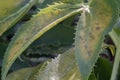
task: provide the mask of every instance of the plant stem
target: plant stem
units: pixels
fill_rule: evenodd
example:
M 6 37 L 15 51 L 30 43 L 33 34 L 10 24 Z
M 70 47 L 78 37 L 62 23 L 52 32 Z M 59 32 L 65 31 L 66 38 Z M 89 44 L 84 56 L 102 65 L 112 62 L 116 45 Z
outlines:
M 111 80 L 116 80 L 117 75 L 119 66 L 120 58 L 120 49 L 118 47 L 116 54 L 114 64 L 111 77 Z

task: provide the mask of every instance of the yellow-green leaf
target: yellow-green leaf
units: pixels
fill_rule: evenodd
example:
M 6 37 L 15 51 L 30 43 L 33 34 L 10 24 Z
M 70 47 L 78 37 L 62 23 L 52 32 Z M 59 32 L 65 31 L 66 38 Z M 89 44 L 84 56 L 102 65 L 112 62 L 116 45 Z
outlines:
M 21 19 L 28 10 L 35 4 L 37 0 L 3 0 L 1 1 L 0 2 L 0 35 L 1 35 L 7 30 L 14 25 L 17 21 Z
M 62 54 L 61 54 L 57 57 L 56 58 L 43 63 L 43 64 L 38 65 L 37 67 L 29 68 L 21 69 L 14 72 L 8 75 L 7 80 L 81 80 L 80 77 L 79 69 L 76 61 L 74 53 L 75 53 L 74 48 L 71 48 L 65 52 Z
M 89 7 L 87 5 L 85 9 L 85 10 L 81 16 L 79 21 L 78 24 L 76 33 L 75 44 L 75 49 L 76 55 L 80 70 L 82 79 L 80 80 L 87 80 L 92 70 L 92 68 L 97 60 L 99 55 L 100 49 L 101 51 L 101 46 L 105 33 L 108 33 L 112 28 L 114 24 L 115 24 L 118 17 L 118 6 L 115 0 L 92 0 Z
M 11 73 L 7 76 L 6 80 L 28 80 L 29 77 L 33 71 L 34 71 L 35 67 L 31 68 L 33 67 L 29 68 L 25 68 L 15 71 Z
M 76 5 L 61 3 L 56 3 L 53 5 L 51 5 L 46 8 L 43 9 L 29 21 L 22 25 L 21 30 L 20 28 L 18 32 L 17 32 L 12 40 L 9 45 L 6 52 L 3 60 L 2 73 L 2 80 L 5 80 L 6 76 L 7 73 L 12 64 L 21 53 L 34 41 L 47 31 L 56 25 L 60 22 L 69 17 L 81 11 L 80 6 L 82 5 Z
M 40 69 L 40 68 L 35 71 L 36 73 L 31 75 L 31 77 L 29 77 L 29 80 L 81 80 L 80 77 L 79 69 L 77 65 L 77 62 L 75 58 L 74 51 L 75 53 L 74 48 L 72 48 L 68 50 L 62 54 L 57 57 L 58 58 L 52 59 L 52 61 L 48 63 L 48 64 L 44 69 Z

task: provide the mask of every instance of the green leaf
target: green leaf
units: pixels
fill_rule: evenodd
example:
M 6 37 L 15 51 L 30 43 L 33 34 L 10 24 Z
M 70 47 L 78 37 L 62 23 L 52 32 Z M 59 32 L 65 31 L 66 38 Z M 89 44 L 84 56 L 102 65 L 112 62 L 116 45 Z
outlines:
M 109 34 L 116 46 L 116 53 L 114 63 L 113 69 L 112 73 L 111 80 L 116 80 L 117 79 L 117 75 L 120 61 L 120 27 L 115 27 Z
M 118 47 L 119 49 L 119 41 L 118 41 L 120 37 L 120 25 L 115 25 L 115 26 L 109 34 L 113 41 L 117 49 Z
M 66 19 L 57 25 L 53 28 L 48 31 L 44 34 L 38 39 L 29 46 L 25 51 L 26 54 L 37 54 L 42 55 L 43 53 L 43 55 L 47 54 L 47 55 L 55 53 L 60 54 L 58 53 L 63 53 L 63 51 L 67 49 L 71 46 L 72 46 L 72 45 L 74 41 L 73 39 L 75 35 L 74 36 L 75 31 L 76 21 L 75 23 L 76 17 L 79 15 L 75 15 L 73 16 L 72 16 Z
M 6 80 L 28 80 L 28 79 L 31 74 L 35 69 L 35 67 L 31 68 L 33 67 L 29 68 L 24 68 L 13 72 L 7 76 Z
M 112 63 L 110 63 L 110 61 L 104 58 L 100 57 L 95 65 L 94 72 L 95 74 L 98 79 L 99 80 L 110 80 L 110 78 L 112 70 Z
M 92 68 L 97 60 L 99 56 L 99 53 L 101 49 L 101 46 L 105 33 L 108 33 L 112 28 L 114 24 L 115 24 L 118 17 L 118 7 L 116 3 L 116 1 L 112 0 L 92 0 L 91 4 L 90 2 L 90 7 L 86 6 L 85 9 L 85 10 L 81 16 L 79 21 L 78 23 L 75 40 L 75 51 L 77 60 L 79 65 L 80 71 L 82 75 L 81 74 L 82 79 L 80 80 L 88 80 L 88 78 L 92 70 Z
M 4 0 L 0 2 L 0 36 L 7 30 L 11 27 L 17 22 L 24 16 L 26 12 L 28 12 L 29 9 L 35 4 L 37 0 L 6 0 L 8 1 Z
M 38 2 L 37 6 L 41 8 L 43 8 L 47 6 L 49 4 L 61 2 L 70 4 L 74 4 L 72 5 L 83 3 L 83 0 L 42 0 L 38 1 Z M 39 5 L 40 3 L 41 5 Z M 41 4 L 41 3 L 42 3 L 43 4 Z
M 83 0 L 57 0 L 59 1 L 67 3 L 75 4 L 78 3 L 83 3 Z
M 29 77 L 29 80 L 80 80 L 80 75 L 77 64 L 74 53 L 74 48 L 72 48 L 66 51 L 66 52 L 58 56 L 57 58 L 53 59 L 52 60 L 52 61 L 48 63 L 48 64 L 44 69 L 40 69 L 40 68 L 35 71 L 36 73 L 31 75 L 31 77 Z
M 77 64 L 74 53 L 74 48 L 71 48 L 65 52 L 57 57 L 57 58 L 48 61 L 43 63 L 44 64 L 41 64 L 36 67 L 31 68 L 27 68 L 19 70 L 16 71 L 8 75 L 7 80 L 80 80 L 80 75 Z
M 21 29 L 17 32 L 12 40 L 9 45 L 6 52 L 3 60 L 2 73 L 2 80 L 5 80 L 6 75 L 8 71 L 12 64 L 21 53 L 34 41 L 47 31 L 52 28 L 59 23 L 65 19 L 75 14 L 80 12 L 81 10 L 81 5 L 76 5 L 61 3 L 56 3 L 53 5 L 51 5 L 46 8 L 43 9 L 29 21 L 26 23 L 22 25 Z
M 96 74 L 92 72 L 88 80 L 98 80 L 95 75 Z
M 38 71 L 43 71 L 44 69 L 47 65 L 47 61 L 43 63 L 42 63 L 35 67 L 30 67 L 17 70 L 9 74 L 8 75 L 6 79 L 9 80 L 30 80 L 29 77 L 34 75 L 37 74 Z M 36 79 L 30 78 L 34 80 Z
M 46 0 L 45 0 L 42 5 L 44 6 L 44 4 L 49 4 L 53 2 L 61 2 L 66 3 L 75 4 L 78 3 L 76 4 L 83 3 L 83 0 L 48 0 L 50 1 Z
M 0 39 L 0 57 L 2 57 L 3 53 L 4 53 L 6 48 L 7 48 L 8 42 L 1 38 Z
M 119 6 L 120 0 L 117 0 L 117 1 L 119 8 L 119 14 L 120 12 L 120 4 Z

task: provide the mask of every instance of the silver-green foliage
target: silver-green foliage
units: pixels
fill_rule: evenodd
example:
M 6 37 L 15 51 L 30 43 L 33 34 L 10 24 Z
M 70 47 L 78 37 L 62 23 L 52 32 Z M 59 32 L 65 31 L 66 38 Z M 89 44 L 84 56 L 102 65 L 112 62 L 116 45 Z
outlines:
M 27 47 L 49 30 L 64 20 L 72 16 L 72 15 L 81 14 L 80 19 L 77 25 L 76 31 L 75 42 L 75 46 L 74 50 L 73 48 L 69 50 L 65 53 L 52 60 L 51 62 L 47 63 L 45 63 L 35 68 L 29 68 L 18 71 L 9 75 L 7 79 L 8 80 L 15 80 L 15 74 L 17 73 L 28 72 L 31 74 L 27 74 L 26 73 L 27 77 L 22 79 L 23 80 L 27 79 L 30 80 L 77 80 L 88 80 L 89 77 L 93 67 L 99 56 L 99 53 L 101 49 L 101 45 L 104 38 L 104 35 L 110 31 L 114 26 L 118 18 L 119 12 L 118 13 L 119 9 L 117 2 L 119 1 L 115 0 L 88 0 L 91 1 L 87 4 L 82 2 L 84 1 L 82 0 L 50 0 L 50 5 L 44 8 L 44 5 L 41 4 L 47 4 L 46 0 L 25 0 L 26 4 L 22 2 L 16 2 L 20 4 L 20 6 L 14 4 L 17 4 L 13 1 L 15 0 L 11 0 L 7 1 L 1 1 L 2 7 L 0 7 L 1 13 L 3 8 L 4 11 L 9 1 L 10 3 L 10 7 L 8 4 L 7 8 L 9 12 L 5 12 L 0 14 L 0 35 L 1 35 L 8 29 L 14 25 L 18 20 L 22 18 L 23 15 L 35 4 L 40 3 L 43 7 L 41 10 L 28 21 L 24 23 L 21 27 L 16 33 L 9 44 L 4 57 L 2 67 L 2 80 L 6 80 L 6 76 L 10 68 L 14 62 L 23 52 Z M 118 36 L 114 39 L 116 40 L 116 38 L 119 40 L 119 36 Z M 117 46 L 116 44 L 116 46 L 119 50 L 119 45 Z M 78 66 L 79 67 L 79 71 L 81 72 L 78 72 Z M 75 56 L 77 60 L 75 62 Z M 19 77 L 22 75 L 16 75 Z M 76 56 L 73 55 L 75 54 Z

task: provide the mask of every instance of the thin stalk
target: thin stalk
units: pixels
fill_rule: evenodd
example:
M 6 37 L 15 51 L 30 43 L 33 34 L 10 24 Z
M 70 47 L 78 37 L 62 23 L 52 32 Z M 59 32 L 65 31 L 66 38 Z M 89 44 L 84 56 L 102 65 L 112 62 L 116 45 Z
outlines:
M 120 49 L 117 49 L 116 55 L 115 58 L 114 64 L 111 77 L 111 80 L 116 80 L 117 79 L 117 75 L 119 66 L 120 58 Z

